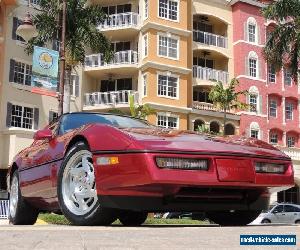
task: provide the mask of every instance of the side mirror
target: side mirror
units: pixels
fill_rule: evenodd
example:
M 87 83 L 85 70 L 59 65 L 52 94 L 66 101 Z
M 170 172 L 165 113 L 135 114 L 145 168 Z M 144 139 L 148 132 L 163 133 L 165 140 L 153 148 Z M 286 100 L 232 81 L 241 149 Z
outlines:
M 40 140 L 51 139 L 52 137 L 52 131 L 49 129 L 44 129 L 42 130 L 38 130 L 34 135 L 34 140 Z
M 279 212 L 276 208 L 275 210 L 272 211 L 273 214 L 275 214 Z

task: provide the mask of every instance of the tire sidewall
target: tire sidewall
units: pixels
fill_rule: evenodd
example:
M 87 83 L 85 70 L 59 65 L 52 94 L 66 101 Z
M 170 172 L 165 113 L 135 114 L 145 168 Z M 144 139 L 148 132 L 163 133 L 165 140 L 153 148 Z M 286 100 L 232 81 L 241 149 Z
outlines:
M 13 218 L 10 212 L 10 198 L 9 201 L 9 214 L 8 218 L 10 223 L 15 224 L 16 224 L 17 219 L 19 210 L 20 208 L 20 199 L 21 195 L 19 181 L 19 176 L 17 171 L 15 171 L 12 176 L 10 186 L 12 183 L 14 178 L 17 178 L 18 188 L 18 198 L 15 210 L 17 211 L 15 211 L 15 215 Z M 11 191 L 11 186 L 10 189 Z M 11 197 L 10 195 L 9 197 Z

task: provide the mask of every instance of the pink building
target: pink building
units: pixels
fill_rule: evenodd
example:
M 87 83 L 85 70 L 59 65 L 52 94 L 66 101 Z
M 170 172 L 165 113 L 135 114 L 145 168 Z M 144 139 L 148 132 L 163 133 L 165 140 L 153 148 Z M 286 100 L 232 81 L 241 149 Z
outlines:
M 300 90 L 299 85 L 291 79 L 290 73 L 287 69 L 283 69 L 279 72 L 275 72 L 274 68 L 265 62 L 262 52 L 269 33 L 276 24 L 270 20 L 266 20 L 262 15 L 261 10 L 265 5 L 263 1 L 245 0 L 237 1 L 231 1 L 233 17 L 233 31 L 234 67 L 235 75 L 240 81 L 240 88 L 249 91 L 249 95 L 242 100 L 249 104 L 249 109 L 245 111 L 241 112 L 240 133 L 247 136 L 257 138 L 268 142 L 278 147 L 292 157 L 295 169 L 295 181 L 299 186 L 278 195 L 279 201 L 283 201 L 300 203 L 299 195 L 300 173 L 300 141 L 299 137 L 300 131 L 300 118 L 299 114 L 300 108 L 299 104 Z

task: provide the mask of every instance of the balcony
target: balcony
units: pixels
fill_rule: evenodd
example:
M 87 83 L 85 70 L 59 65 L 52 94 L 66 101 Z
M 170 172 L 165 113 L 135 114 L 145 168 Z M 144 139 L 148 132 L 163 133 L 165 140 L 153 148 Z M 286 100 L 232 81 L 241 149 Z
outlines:
M 115 53 L 111 61 L 109 62 L 105 62 L 103 54 L 95 54 L 87 56 L 86 55 L 85 62 L 85 71 L 90 73 L 90 74 L 98 77 L 102 77 L 107 74 L 111 74 L 116 73 L 120 74 L 124 73 L 125 74 L 129 74 L 133 73 L 137 70 L 138 62 L 138 52 L 131 50 L 127 50 L 129 51 L 120 51 Z
M 193 67 L 193 71 L 194 85 L 211 85 L 215 84 L 211 81 L 219 81 L 223 83 L 223 84 L 227 84 L 229 80 L 229 74 L 228 72 L 214 69 L 205 67 L 197 66 L 194 65 Z
M 83 109 L 86 110 L 96 110 L 103 109 L 120 108 L 118 109 L 125 108 L 129 108 L 129 96 L 134 94 L 134 99 L 136 104 L 138 100 L 138 92 L 137 92 L 133 90 L 119 90 L 121 91 L 103 92 L 99 92 L 89 93 L 85 94 L 85 105 Z
M 292 157 L 290 158 L 294 161 L 300 161 L 300 149 L 298 148 L 279 148 L 280 150 L 290 157 Z
M 218 35 L 211 33 L 201 31 L 197 30 L 194 30 L 193 33 L 193 38 L 194 42 L 200 43 L 203 44 L 210 46 L 218 47 L 223 48 L 228 48 L 228 38 L 223 36 Z
M 133 39 L 131 38 L 137 35 L 138 35 L 139 29 L 139 25 L 140 21 L 139 14 L 132 12 L 128 12 L 126 13 L 122 13 L 111 15 L 102 23 L 98 27 L 100 31 L 104 32 L 107 37 L 111 37 L 115 40 L 125 40 L 128 38 Z

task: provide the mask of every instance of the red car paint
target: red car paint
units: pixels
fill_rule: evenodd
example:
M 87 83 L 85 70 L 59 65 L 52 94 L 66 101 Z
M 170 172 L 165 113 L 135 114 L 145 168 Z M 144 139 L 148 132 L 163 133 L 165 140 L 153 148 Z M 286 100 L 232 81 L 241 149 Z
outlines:
M 212 198 L 217 199 L 238 198 L 239 194 L 222 192 L 222 189 L 245 190 L 258 193 L 257 197 L 269 197 L 271 192 L 283 190 L 293 186 L 294 182 L 293 169 L 290 158 L 277 149 L 263 142 L 252 139 L 248 139 L 237 137 L 221 138 L 199 135 L 193 132 L 181 131 L 172 131 L 158 128 L 140 129 L 120 129 L 102 124 L 90 124 L 60 136 L 54 136 L 51 140 L 34 141 L 32 145 L 19 153 L 14 159 L 12 166 L 18 168 L 20 179 L 21 193 L 28 201 L 40 208 L 48 210 L 58 210 L 59 206 L 57 198 L 57 175 L 61 164 L 70 144 L 75 139 L 85 139 L 93 155 L 94 165 L 98 156 L 119 156 L 119 164 L 107 166 L 95 166 L 97 192 L 100 197 L 157 197 Z M 209 171 L 159 169 L 154 158 L 158 156 L 192 158 L 201 158 L 209 160 Z M 255 173 L 254 165 L 256 161 L 285 164 L 286 168 L 285 174 L 265 174 Z M 206 188 L 217 189 L 213 197 L 202 191 Z M 198 192 L 191 191 L 191 188 L 199 188 Z M 38 132 L 43 136 L 43 131 Z

